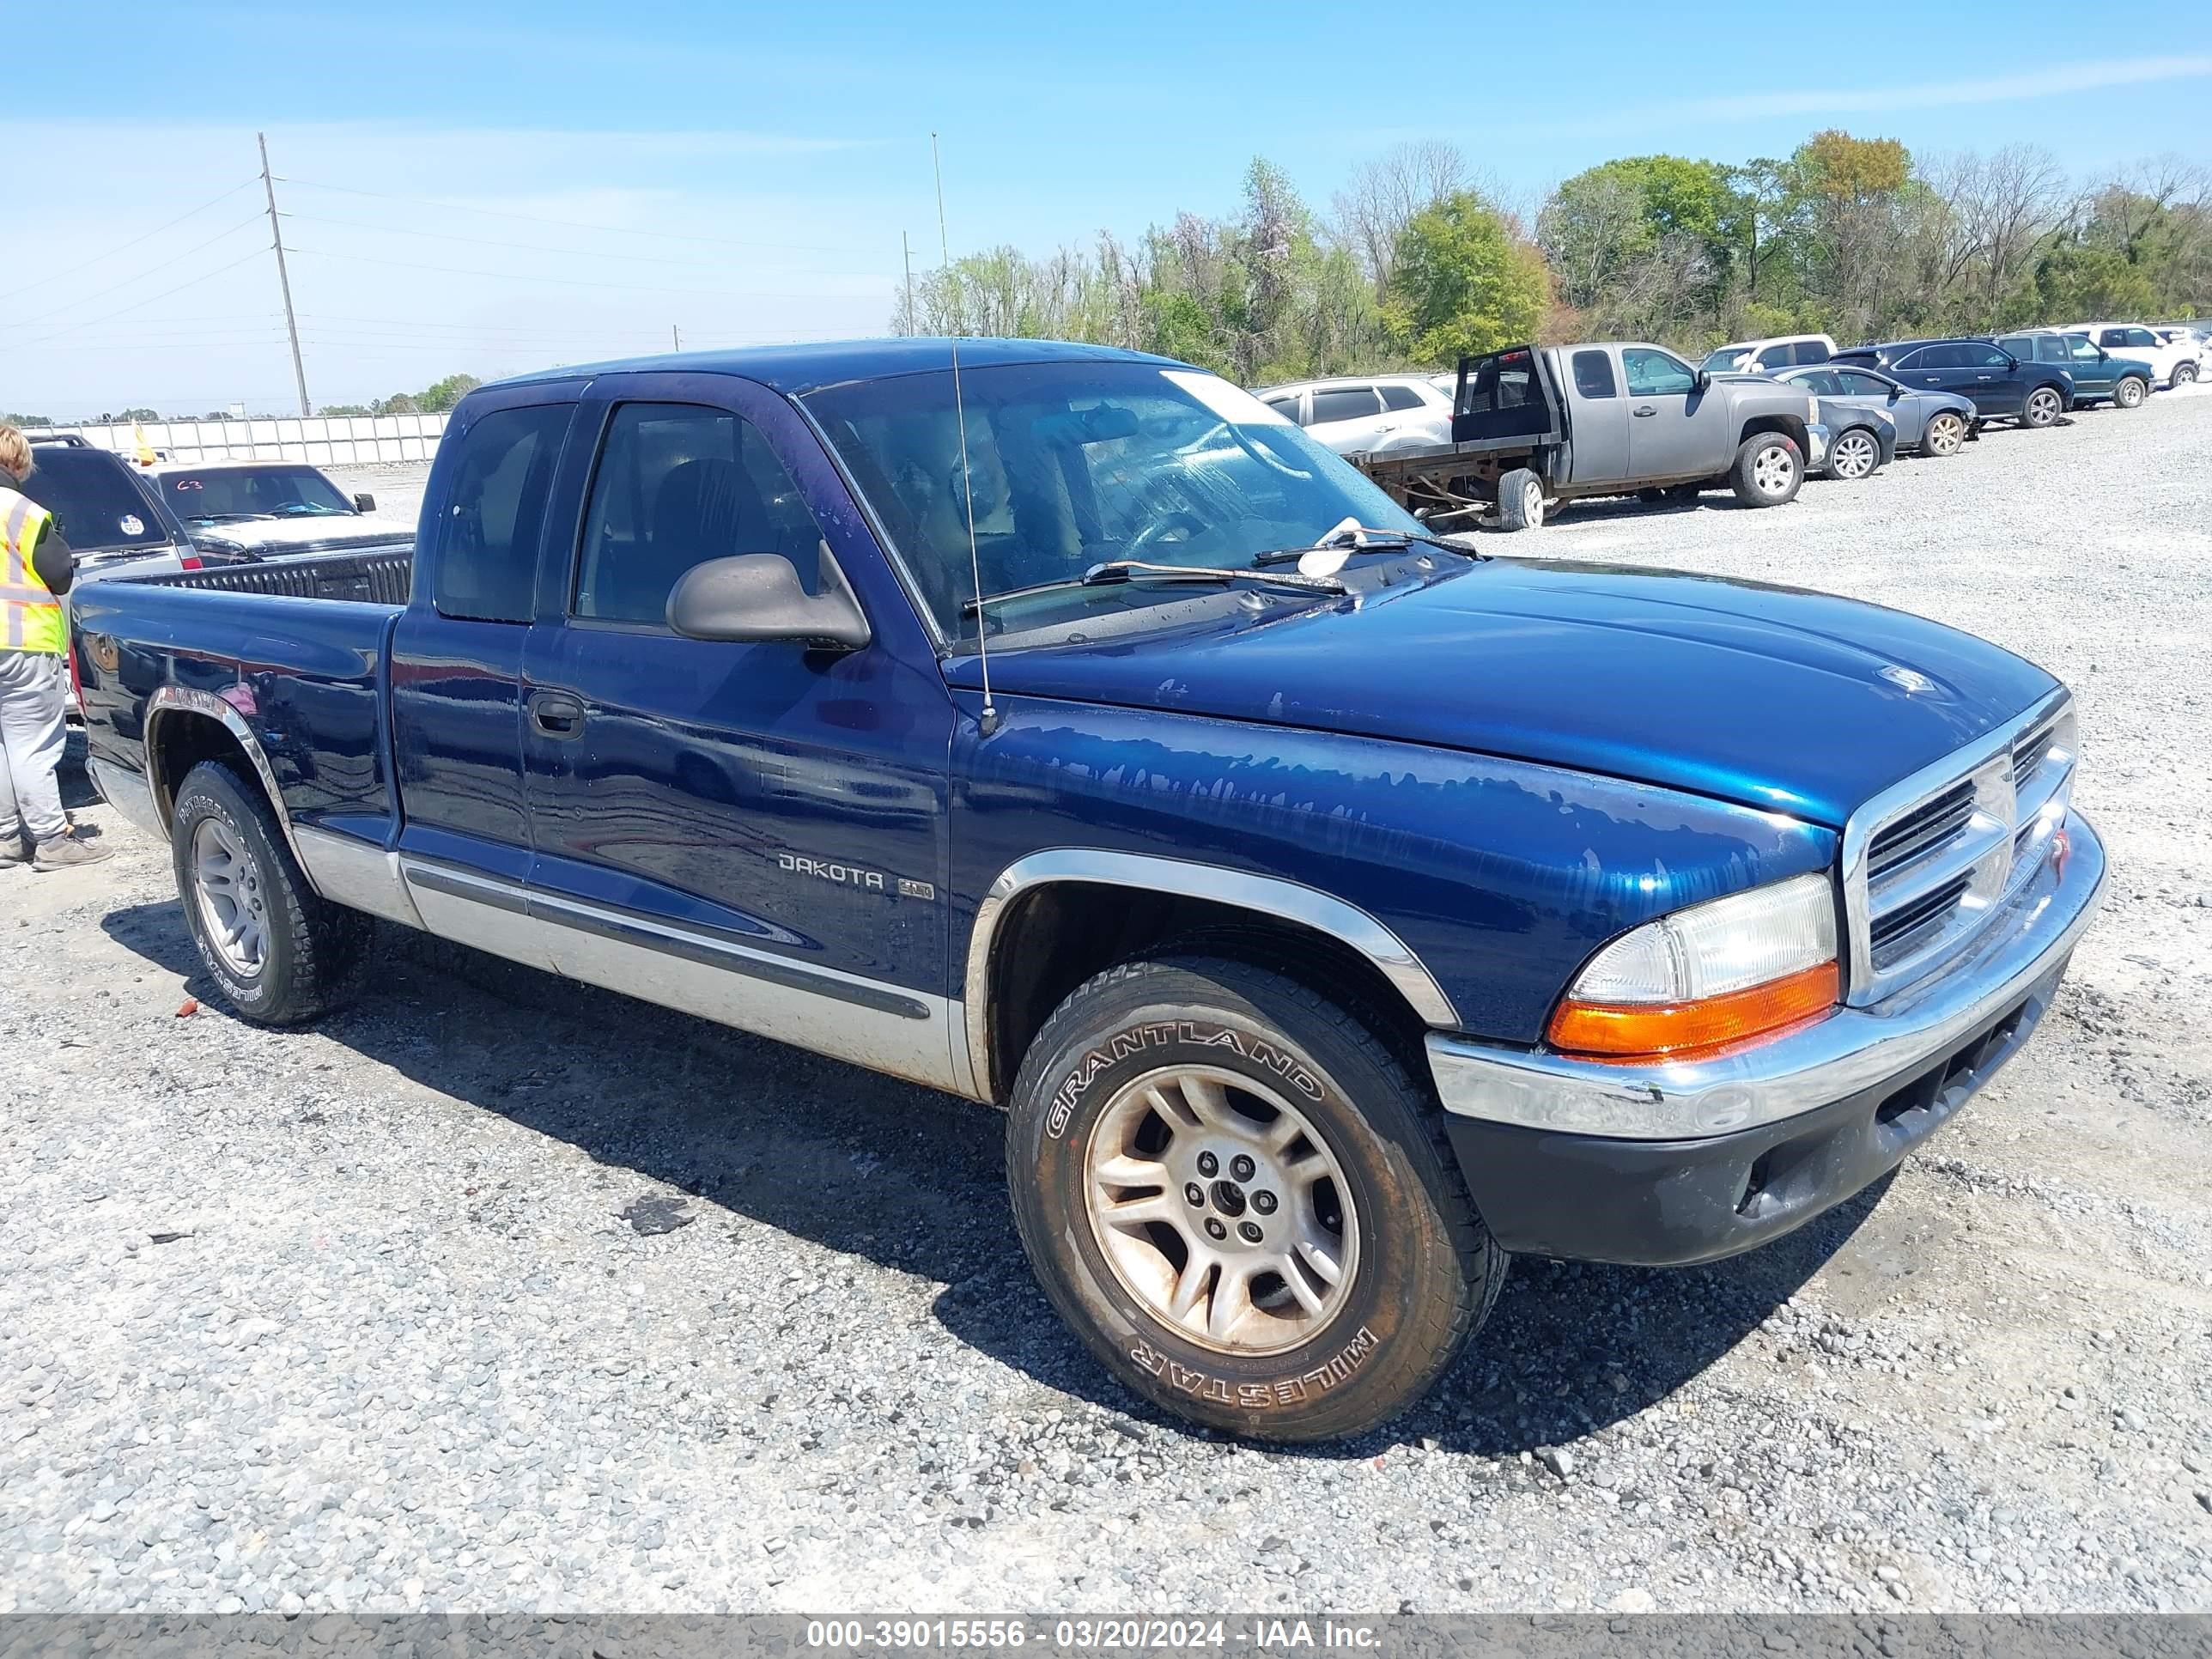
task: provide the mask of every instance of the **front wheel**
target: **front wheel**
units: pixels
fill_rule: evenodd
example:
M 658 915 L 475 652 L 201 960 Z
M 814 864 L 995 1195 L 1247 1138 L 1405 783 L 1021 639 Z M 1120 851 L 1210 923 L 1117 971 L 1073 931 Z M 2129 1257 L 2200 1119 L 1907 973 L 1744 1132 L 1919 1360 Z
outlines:
M 1540 528 L 1544 521 L 1546 507 L 1542 481 L 1533 470 L 1517 467 L 1502 475 L 1497 483 L 1499 526 L 1509 531 Z
M 1354 1014 L 1287 976 L 1236 961 L 1196 957 L 1128 963 L 1097 975 L 1068 996 L 1031 1045 L 1013 1091 L 1006 1162 L 1013 1208 L 1031 1267 L 1060 1316 L 1111 1373 L 1160 1407 L 1206 1426 L 1267 1439 L 1304 1442 L 1355 1434 L 1392 1419 L 1425 1392 L 1486 1317 L 1502 1285 L 1507 1261 L 1475 1212 L 1442 1136 L 1439 1108 L 1389 1047 Z
M 266 799 L 224 764 L 208 761 L 193 768 L 179 791 L 173 818 L 173 860 L 185 919 L 204 966 L 239 1015 L 259 1024 L 288 1025 L 309 1021 L 342 1003 L 356 988 L 370 939 L 370 922 L 361 914 L 328 902 L 315 892 L 290 853 Z
M 2032 428 L 2047 428 L 2056 422 L 2063 411 L 2063 400 L 2057 389 L 2045 386 L 2037 388 L 2029 394 L 2023 410 L 2022 424 Z
M 1880 446 L 1874 434 L 1863 428 L 1852 428 L 1838 436 L 1831 450 L 1829 465 L 1832 475 L 1841 480 L 1859 481 L 1871 475 L 1881 465 Z
M 1927 454 L 1936 457 L 1948 457 L 1957 454 L 1965 444 L 1967 435 L 1967 424 L 1964 417 L 1955 412 L 1947 410 L 1937 414 L 1929 420 L 1923 435 L 1923 447 Z
M 2130 376 L 2119 380 L 2115 386 L 2112 400 L 2118 407 L 2131 410 L 2141 406 L 2146 400 L 2148 390 L 2147 383 L 2140 377 Z
M 2195 382 L 2198 376 L 2198 371 L 2195 364 L 2184 363 L 2176 366 L 2170 377 L 2170 386 L 2177 387 Z
M 1793 440 L 1781 432 L 1754 433 L 1740 446 L 1731 472 L 1731 483 L 1738 501 L 1751 507 L 1784 505 L 1796 497 L 1803 480 L 1802 453 Z

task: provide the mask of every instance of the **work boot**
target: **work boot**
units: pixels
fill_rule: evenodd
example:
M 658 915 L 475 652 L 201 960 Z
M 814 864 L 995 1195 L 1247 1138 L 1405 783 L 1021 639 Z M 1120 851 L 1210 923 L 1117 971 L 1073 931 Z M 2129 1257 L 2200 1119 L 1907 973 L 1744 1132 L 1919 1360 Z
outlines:
M 113 850 L 82 840 L 72 829 L 38 842 L 33 865 L 34 870 L 44 871 L 93 864 L 112 857 Z
M 25 850 L 25 844 L 20 831 L 0 837 L 0 869 L 32 862 L 32 854 Z

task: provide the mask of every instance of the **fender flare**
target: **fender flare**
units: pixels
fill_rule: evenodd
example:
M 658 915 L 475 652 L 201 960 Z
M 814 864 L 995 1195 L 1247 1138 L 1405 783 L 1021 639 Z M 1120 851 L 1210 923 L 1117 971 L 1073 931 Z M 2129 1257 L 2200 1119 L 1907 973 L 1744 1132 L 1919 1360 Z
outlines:
M 146 759 L 147 782 L 162 830 L 167 832 L 173 823 L 173 798 L 159 776 L 155 757 L 157 733 L 165 726 L 164 715 L 185 714 L 214 719 L 235 738 L 262 785 L 290 852 L 303 874 L 308 870 L 289 811 L 264 747 L 239 710 L 216 694 L 170 684 L 157 688 L 148 702 L 142 743 Z
M 1354 905 L 1304 884 L 1217 866 L 1142 854 L 1066 848 L 1042 850 L 1018 860 L 1000 873 L 979 905 L 969 940 L 963 990 L 966 1054 L 954 1056 L 956 1067 L 975 1098 L 993 1097 L 990 992 L 993 956 L 999 928 L 1016 899 L 1042 886 L 1066 883 L 1110 885 L 1182 894 L 1292 922 L 1338 939 L 1368 960 L 1396 988 L 1423 1022 L 1434 1029 L 1457 1030 L 1461 1022 L 1450 999 L 1411 949 L 1382 922 Z

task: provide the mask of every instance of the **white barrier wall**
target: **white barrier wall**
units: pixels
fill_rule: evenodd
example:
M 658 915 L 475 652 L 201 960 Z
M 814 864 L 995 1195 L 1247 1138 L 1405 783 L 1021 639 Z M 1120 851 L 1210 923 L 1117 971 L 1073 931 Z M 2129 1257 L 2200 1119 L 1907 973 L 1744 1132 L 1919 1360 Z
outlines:
M 81 434 L 91 444 L 127 455 L 134 454 L 142 441 L 167 459 L 187 463 L 225 459 L 286 459 L 333 465 L 430 459 L 448 420 L 441 414 L 375 416 L 177 421 L 58 428 L 53 430 Z

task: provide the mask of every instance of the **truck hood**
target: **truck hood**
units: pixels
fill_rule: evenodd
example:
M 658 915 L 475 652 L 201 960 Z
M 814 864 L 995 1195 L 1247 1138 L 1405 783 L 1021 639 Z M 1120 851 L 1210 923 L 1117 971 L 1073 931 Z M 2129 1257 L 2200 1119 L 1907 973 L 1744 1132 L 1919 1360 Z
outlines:
M 990 665 L 994 691 L 1198 714 L 1474 751 L 1643 781 L 1777 811 L 1836 828 L 1873 794 L 2027 709 L 2057 684 L 2045 671 L 1977 637 L 1898 611 L 1814 592 L 1694 574 L 1580 562 L 1497 559 L 1414 586 L 1303 611 L 1276 621 L 994 653 Z M 947 664 L 954 684 L 978 686 L 974 658 Z
M 195 544 L 216 550 L 257 553 L 268 556 L 283 556 L 309 552 L 341 550 L 412 543 L 416 530 L 413 523 L 375 517 L 348 514 L 312 518 L 253 520 L 189 528 Z

